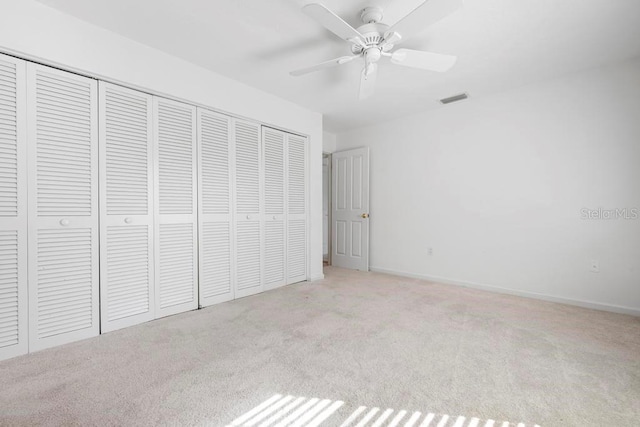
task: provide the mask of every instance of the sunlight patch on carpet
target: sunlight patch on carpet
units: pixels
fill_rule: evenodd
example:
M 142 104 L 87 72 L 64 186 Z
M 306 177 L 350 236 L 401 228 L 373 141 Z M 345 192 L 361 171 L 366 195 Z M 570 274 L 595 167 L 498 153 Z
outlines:
M 317 398 L 296 397 L 289 395 L 276 394 L 234 420 L 226 427 L 318 427 L 329 423 L 343 427 L 494 427 L 528 427 L 523 423 L 511 423 L 507 421 L 497 421 L 492 419 L 484 420 L 475 417 L 455 416 L 427 412 L 387 409 L 372 407 L 360 406 L 352 410 L 343 401 Z M 529 427 L 541 427 L 536 424 Z

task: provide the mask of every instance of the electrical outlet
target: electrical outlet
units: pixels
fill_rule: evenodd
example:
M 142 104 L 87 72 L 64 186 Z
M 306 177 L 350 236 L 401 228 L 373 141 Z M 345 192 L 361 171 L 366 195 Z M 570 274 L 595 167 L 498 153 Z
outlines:
M 599 265 L 599 261 L 597 260 L 591 260 L 590 267 L 590 271 L 594 273 L 598 273 L 600 272 Z
M 432 247 L 428 247 L 428 248 L 427 252 L 429 256 L 433 256 L 433 249 Z

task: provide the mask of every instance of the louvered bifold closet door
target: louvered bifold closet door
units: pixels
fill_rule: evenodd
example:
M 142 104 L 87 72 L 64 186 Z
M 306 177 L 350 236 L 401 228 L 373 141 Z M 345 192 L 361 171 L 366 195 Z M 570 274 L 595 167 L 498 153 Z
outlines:
M 0 54 L 0 360 L 26 353 L 28 349 L 27 322 L 28 305 L 27 292 L 27 203 L 26 112 L 25 107 L 26 95 L 25 84 L 26 62 Z
M 196 163 L 197 148 L 196 139 L 196 108 L 188 105 L 161 98 L 154 97 L 155 149 L 157 159 L 156 176 L 156 217 L 155 221 L 156 273 L 156 318 L 190 310 L 197 309 L 198 304 L 197 220 Z
M 265 213 L 264 232 L 264 289 L 272 289 L 284 285 L 286 281 L 285 246 L 286 248 L 285 222 L 285 133 L 263 126 L 262 137 L 263 147 L 264 189 L 264 209 Z
M 154 307 L 153 204 L 152 96 L 143 93 L 100 81 L 100 237 L 100 260 L 101 331 L 107 332 L 151 320 L 155 317 Z
M 263 226 L 262 176 L 260 140 L 261 132 L 261 125 L 234 119 L 235 165 L 235 182 L 236 260 L 236 272 L 237 276 L 235 294 L 236 298 L 254 294 L 263 291 L 263 253 L 262 232 Z
M 233 237 L 232 208 L 232 155 L 233 151 L 231 121 L 230 117 L 198 108 L 198 133 L 199 227 L 199 300 L 202 307 L 234 299 L 234 292 Z
M 97 82 L 85 77 L 30 63 L 27 66 L 27 84 L 29 188 L 29 334 L 30 350 L 37 350 L 99 334 L 98 265 L 98 139 Z
M 307 201 L 306 190 L 307 138 L 288 133 L 287 138 L 287 284 L 307 280 Z

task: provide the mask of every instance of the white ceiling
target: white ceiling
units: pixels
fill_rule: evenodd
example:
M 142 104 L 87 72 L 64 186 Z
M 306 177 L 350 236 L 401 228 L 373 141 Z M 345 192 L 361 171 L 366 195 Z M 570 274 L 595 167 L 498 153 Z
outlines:
M 326 131 L 337 132 L 433 108 L 448 108 L 438 105 L 437 99 L 463 92 L 478 97 L 552 77 L 640 55 L 640 0 L 467 0 L 461 10 L 403 43 L 404 47 L 458 55 L 458 64 L 446 74 L 421 71 L 384 63 L 380 66 L 376 95 L 362 102 L 357 99 L 361 64 L 357 61 L 336 68 L 296 78 L 289 76 L 289 71 L 348 54 L 350 46 L 302 13 L 300 9 L 308 0 L 39 0 L 46 4 L 87 21 L 324 114 Z M 354 26 L 360 26 L 359 11 L 366 6 L 377 5 L 385 9 L 385 23 L 392 24 L 420 4 L 423 0 L 319 0 Z

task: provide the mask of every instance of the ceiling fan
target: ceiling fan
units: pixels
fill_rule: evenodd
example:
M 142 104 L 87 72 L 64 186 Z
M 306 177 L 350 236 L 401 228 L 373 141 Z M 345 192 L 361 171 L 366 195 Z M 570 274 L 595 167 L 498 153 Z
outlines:
M 393 50 L 397 43 L 449 15 L 461 7 L 463 0 L 425 0 L 422 4 L 392 26 L 382 23 L 383 11 L 380 7 L 368 7 L 362 10 L 361 17 L 364 24 L 356 29 L 322 4 L 316 3 L 308 4 L 302 8 L 303 12 L 332 32 L 351 44 L 352 55 L 344 56 L 291 72 L 291 76 L 298 76 L 331 67 L 342 65 L 361 57 L 365 60 L 361 76 L 359 99 L 365 99 L 373 95 L 379 59 L 387 56 L 393 64 L 439 72 L 444 72 L 452 68 L 458 58 L 454 56 L 407 49 Z

